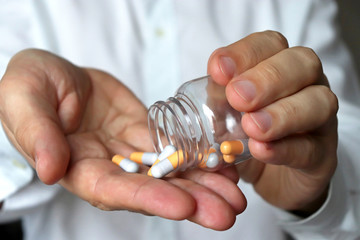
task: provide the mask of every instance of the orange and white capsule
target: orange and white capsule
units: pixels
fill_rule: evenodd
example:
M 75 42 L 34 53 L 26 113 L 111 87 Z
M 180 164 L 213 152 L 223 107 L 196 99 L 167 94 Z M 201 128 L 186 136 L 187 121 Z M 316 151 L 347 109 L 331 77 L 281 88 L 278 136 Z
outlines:
M 147 173 L 148 176 L 152 176 L 152 172 L 151 171 L 153 166 L 160 162 L 160 161 L 158 158 L 154 163 L 149 169 Z
M 218 166 L 220 164 L 221 160 L 221 158 L 217 152 L 212 152 L 214 153 L 210 153 L 206 162 L 206 167 L 210 168 L 214 168 Z
M 206 167 L 209 168 L 215 168 L 219 165 L 221 161 L 220 146 L 218 143 L 214 143 L 210 149 L 209 148 L 209 153 L 208 158 L 206 162 Z
M 115 155 L 114 157 L 113 155 L 112 162 L 113 162 L 121 167 L 124 171 L 134 173 L 139 171 L 139 165 L 131 160 L 120 155 Z
M 159 162 L 165 159 L 170 156 L 174 153 L 176 152 L 176 150 L 175 146 L 171 145 L 167 145 L 159 155 L 157 159 L 152 165 L 155 165 Z M 152 176 L 151 169 L 151 167 L 148 171 L 148 176 Z
M 206 160 L 204 157 L 198 165 L 199 168 L 215 168 L 221 161 L 220 151 L 220 147 L 218 143 L 214 143 L 208 150 L 209 154 Z M 200 154 L 199 152 L 199 158 L 203 157 L 202 156 L 201 152 Z M 206 150 L 205 153 L 207 152 Z
M 184 163 L 184 159 L 183 152 L 181 151 L 177 151 L 171 155 L 163 160 L 153 165 L 149 170 L 148 175 L 157 178 L 161 178 L 168 174 Z
M 142 164 L 150 166 L 154 164 L 154 162 L 158 159 L 158 155 L 157 153 L 149 152 L 134 152 L 130 155 L 129 159 L 139 164 Z
M 234 140 L 230 141 L 225 141 L 221 143 L 220 149 L 222 153 L 222 154 L 227 155 L 235 155 L 242 154 L 244 151 L 244 144 L 242 140 Z
M 175 150 L 177 150 L 175 146 L 171 145 L 167 145 L 159 155 L 158 158 L 160 161 L 163 160 L 171 155 L 177 151 Z
M 171 145 L 167 145 L 159 155 L 157 159 L 152 165 L 156 165 L 159 162 L 165 159 L 170 156 L 174 153 L 176 152 L 176 150 L 175 146 Z M 152 176 L 151 169 L 151 167 L 148 171 L 148 176 Z

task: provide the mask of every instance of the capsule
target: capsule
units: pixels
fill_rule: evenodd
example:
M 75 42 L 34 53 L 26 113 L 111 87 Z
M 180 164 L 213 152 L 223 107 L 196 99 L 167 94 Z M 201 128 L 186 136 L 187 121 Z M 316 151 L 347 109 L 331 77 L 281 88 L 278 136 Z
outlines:
M 227 155 L 233 155 L 242 154 L 244 151 L 244 143 L 240 140 L 234 140 L 230 141 L 225 141 L 221 143 L 220 149 L 222 153 L 222 154 Z
M 129 159 L 139 164 L 142 164 L 150 166 L 154 164 L 154 162 L 158 159 L 158 155 L 157 153 L 149 152 L 134 152 L 130 155 Z
M 168 174 L 184 163 L 184 159 L 183 152 L 181 151 L 177 151 L 171 155 L 163 160 L 160 161 L 152 166 L 149 170 L 148 175 L 157 178 L 161 178 Z
M 152 165 L 155 165 L 162 160 L 163 160 L 170 156 L 174 153 L 176 152 L 176 150 L 175 146 L 171 145 L 167 145 L 159 155 L 157 159 Z M 151 169 L 152 168 L 150 168 L 147 174 L 149 175 L 147 176 L 152 176 Z
M 160 162 L 160 161 L 158 158 L 150 168 L 147 173 L 148 176 L 152 176 L 152 172 L 151 171 L 153 166 Z
M 206 167 L 210 168 L 214 168 L 218 166 L 220 163 L 220 159 L 221 161 L 219 154 L 217 152 L 214 152 L 210 153 L 206 162 Z
M 210 148 L 209 150 L 209 154 L 207 159 L 202 159 L 202 160 L 198 165 L 199 168 L 204 168 L 208 167 L 209 168 L 213 168 L 217 166 L 220 162 L 221 161 L 221 157 L 219 155 L 219 151 L 220 147 L 218 143 L 214 143 Z M 201 158 L 201 154 L 199 152 L 199 158 Z M 210 162 L 209 160 L 210 157 Z
M 139 165 L 131 160 L 120 155 L 115 155 L 114 157 L 113 155 L 112 162 L 113 162 L 121 167 L 124 171 L 134 173 L 139 171 Z
M 229 154 L 227 155 L 224 154 L 223 157 L 224 162 L 231 164 L 235 162 L 236 158 L 236 155 Z
M 158 158 L 160 161 L 163 160 L 171 155 L 177 151 L 175 150 L 177 150 L 175 146 L 171 145 L 167 145 L 159 155 Z

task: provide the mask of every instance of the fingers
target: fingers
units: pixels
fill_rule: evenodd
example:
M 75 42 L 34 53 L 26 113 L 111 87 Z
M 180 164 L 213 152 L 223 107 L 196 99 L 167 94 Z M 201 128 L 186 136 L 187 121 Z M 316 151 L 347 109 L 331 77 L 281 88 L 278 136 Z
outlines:
M 66 133 L 71 132 L 78 127 L 81 118 L 80 116 L 84 108 L 90 89 L 90 80 L 86 71 L 57 56 L 45 51 L 34 49 L 29 49 L 20 52 L 13 57 L 9 63 L 5 74 L 1 82 L 3 86 L 1 89 L 5 95 L 12 95 L 9 93 L 16 93 L 20 98 L 24 93 L 24 97 L 36 98 L 37 101 L 45 101 L 51 109 L 55 108 L 61 126 Z
M 217 230 L 225 230 L 229 228 L 234 224 L 236 216 L 245 210 L 246 206 L 246 200 L 243 194 L 236 184 L 224 176 L 215 173 L 205 172 L 200 170 L 186 171 L 182 176 L 183 177 L 191 181 L 185 181 L 182 179 L 171 179 L 170 182 L 178 186 L 188 192 L 196 201 L 196 209 L 192 216 L 187 219 L 203 226 Z
M 223 175 L 215 173 L 207 172 L 199 170 L 193 170 L 191 171 L 187 171 L 182 174 L 182 178 L 183 177 L 199 184 L 206 187 L 216 193 L 229 203 L 230 205 L 237 214 L 243 212 L 246 207 L 246 202 L 245 197 L 241 191 L 233 181 L 227 177 Z
M 204 173 L 198 170 L 188 173 L 181 178 L 155 179 L 142 174 L 133 174 L 125 173 L 107 159 L 85 159 L 69 166 L 68 173 L 61 183 L 72 192 L 80 193 L 80 197 L 90 202 L 97 207 L 108 210 L 120 210 L 125 209 L 151 215 L 155 215 L 169 219 L 178 220 L 188 219 L 201 225 L 210 228 L 218 230 L 223 230 L 227 229 L 233 225 L 235 220 L 236 215 L 244 210 L 246 206 L 246 201 L 243 195 L 235 183 L 225 177 L 215 173 Z
M 151 215 L 155 215 L 166 218 L 176 220 L 182 220 L 193 214 L 195 207 L 195 202 L 191 195 L 185 192 L 177 187 L 162 180 L 155 179 L 142 174 L 131 174 L 122 172 L 119 168 L 108 161 L 104 160 L 96 160 L 96 162 L 89 160 L 92 164 L 87 164 L 86 161 L 81 161 L 81 167 L 86 167 L 87 172 L 97 175 L 92 178 L 79 178 L 80 176 L 76 174 L 67 175 L 63 181 L 65 186 L 72 182 L 69 187 L 73 191 L 81 194 L 80 196 L 95 206 L 107 210 L 128 210 Z M 72 168 L 73 174 L 78 171 Z M 75 180 L 77 184 L 73 184 Z M 95 181 L 88 181 L 91 179 Z
M 337 124 L 336 117 L 336 113 L 338 109 L 337 98 L 327 87 L 320 85 L 314 85 L 303 89 L 303 90 L 289 97 L 281 99 L 269 105 L 258 111 L 244 114 L 242 121 L 242 125 L 244 130 L 250 138 L 249 145 L 253 157 L 265 163 L 280 165 L 284 165 L 298 169 L 316 169 L 321 165 L 325 167 L 330 165 L 323 164 L 325 160 L 336 156 L 336 146 L 337 142 L 336 129 Z M 328 163 L 334 163 L 334 161 L 328 161 Z
M 209 59 L 208 67 L 208 71 L 215 81 L 221 84 L 227 84 L 226 89 L 227 98 L 231 106 L 239 111 L 246 112 L 257 110 L 281 98 L 291 95 L 308 86 L 314 84 L 320 84 L 328 86 L 327 80 L 323 73 L 321 63 L 318 57 L 313 50 L 303 47 L 298 47 L 288 48 L 286 39 L 277 32 L 267 32 L 255 33 L 233 44 L 215 51 Z M 221 63 L 226 56 L 228 65 L 232 65 L 232 67 L 224 67 Z M 228 70 L 233 67 L 233 71 L 224 73 L 224 68 Z
M 309 132 L 309 134 L 319 133 L 320 129 L 324 130 L 324 126 L 329 126 L 332 132 L 336 127 L 336 114 L 338 107 L 336 96 L 331 92 L 326 78 L 323 73 L 321 63 L 317 55 L 311 49 L 303 47 L 288 48 L 286 41 L 280 34 L 273 32 L 264 32 L 251 35 L 233 44 L 215 51 L 209 60 L 208 71 L 218 83 L 227 83 L 226 88 L 227 99 L 232 107 L 237 110 L 245 113 L 242 119 L 242 126 L 247 135 L 255 141 L 262 142 L 270 142 L 296 134 Z M 226 66 L 221 65 L 221 60 L 224 56 L 228 57 Z M 250 147 L 252 154 L 255 147 Z M 331 141 L 334 142 L 334 136 Z M 322 134 L 326 134 L 323 130 Z
M 319 193 L 325 192 L 330 179 L 336 168 L 337 128 L 336 114 L 338 109 L 337 97 L 331 91 L 327 80 L 323 72 L 322 65 L 318 57 L 313 50 L 303 47 L 296 47 L 288 48 L 286 40 L 283 36 L 274 32 L 264 32 L 251 35 L 233 44 L 215 51 L 209 60 L 208 67 L 208 72 L 216 82 L 226 86 L 226 97 L 230 105 L 236 110 L 244 113 L 242 117 L 241 124 L 244 131 L 249 137 L 249 146 L 253 159 L 237 165 L 238 172 L 242 179 L 253 184 L 256 191 L 266 200 L 273 205 L 287 209 L 304 209 L 312 205 L 314 200 L 318 201 Z
M 232 78 L 255 66 L 260 62 L 270 57 L 288 47 L 287 39 L 280 34 L 280 33 L 272 31 L 264 31 L 266 32 L 254 33 L 226 47 L 218 49 L 210 56 L 208 64 L 208 73 L 213 77 L 215 81 L 222 85 L 226 85 Z
M 262 141 L 270 141 L 284 137 L 295 133 L 311 131 L 318 128 L 326 123 L 330 119 L 335 118 L 338 108 L 337 97 L 331 92 L 329 88 L 321 85 L 312 85 L 289 97 L 281 99 L 265 107 L 258 111 L 243 114 L 242 125 L 249 137 Z
M 297 47 L 284 50 L 276 55 L 260 63 L 255 67 L 234 78 L 227 86 L 226 90 L 227 98 L 232 107 L 239 111 L 253 111 L 284 97 L 291 95 L 312 84 L 327 84 L 326 79 L 323 74 L 321 63 L 316 55 L 310 49 Z
M 295 169 L 299 169 L 309 173 L 316 173 L 315 176 L 320 177 L 325 177 L 319 175 L 321 168 L 326 168 L 330 171 L 322 171 L 323 173 L 332 174 L 336 165 L 328 159 L 332 156 L 336 156 L 336 144 L 331 144 L 325 143 L 326 139 L 323 137 L 316 137 L 306 134 L 301 134 L 290 136 L 278 141 L 268 142 L 262 142 L 251 139 L 248 144 L 252 147 L 254 157 L 261 162 L 276 165 L 285 165 Z M 329 161 L 322 160 L 324 159 Z
M 336 147 L 336 113 L 338 109 L 337 97 L 331 92 L 327 79 L 323 73 L 321 62 L 313 50 L 303 47 L 288 48 L 286 38 L 275 32 L 261 32 L 249 36 L 233 44 L 215 51 L 209 60 L 208 71 L 217 83 L 226 84 L 226 96 L 231 106 L 238 111 L 245 112 L 242 119 L 242 127 L 251 140 L 249 146 L 254 157 L 266 163 L 283 164 L 298 168 L 303 168 L 314 166 L 311 162 L 316 162 L 317 158 L 323 159 L 324 149 Z M 290 162 L 296 158 L 298 162 Z M 329 130 L 325 132 L 325 125 Z
M 52 184 L 61 178 L 65 172 L 69 159 L 69 149 L 67 144 L 54 108 L 49 101 L 43 101 L 40 96 L 35 98 L 33 94 L 25 92 L 23 87 L 20 89 L 15 86 L 18 89 L 12 90 L 10 95 L 4 94 L 0 94 L 3 123 L 6 127 L 8 135 L 14 144 L 28 159 L 31 164 L 35 166 L 40 179 L 45 183 Z
M 239 175 L 235 167 L 230 167 L 231 166 L 221 169 L 218 171 L 217 172 L 222 175 L 234 182 L 236 184 L 238 183 L 239 179 Z
M 202 226 L 216 230 L 225 230 L 229 228 L 234 224 L 236 217 L 235 213 L 226 201 L 220 197 L 212 193 L 209 189 L 205 188 L 198 184 L 194 184 L 190 181 L 176 179 L 172 179 L 170 183 L 177 185 L 187 192 L 193 197 L 196 202 L 196 207 L 194 213 L 187 218 L 189 220 Z

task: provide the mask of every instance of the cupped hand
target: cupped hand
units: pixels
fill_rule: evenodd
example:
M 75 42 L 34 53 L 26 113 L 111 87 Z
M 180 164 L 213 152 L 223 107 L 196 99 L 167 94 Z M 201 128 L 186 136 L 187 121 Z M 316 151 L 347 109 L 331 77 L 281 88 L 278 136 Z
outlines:
M 94 69 L 80 68 L 57 56 L 41 50 L 29 49 L 16 54 L 11 60 L 0 84 L 0 115 L 3 126 L 11 142 L 27 159 L 35 169 L 40 179 L 47 184 L 58 182 L 70 191 L 99 208 L 109 210 L 126 210 L 178 220 L 187 219 L 203 226 L 219 230 L 227 229 L 234 224 L 235 216 L 246 208 L 246 200 L 236 184 L 238 178 L 235 169 L 224 170 L 223 174 L 211 173 L 195 170 L 183 174 L 179 177 L 171 177 L 163 179 L 155 179 L 141 173 L 125 173 L 109 159 L 115 154 L 127 156 L 134 150 L 148 151 L 152 150 L 147 128 L 147 110 L 135 96 L 120 82 L 108 74 Z
M 237 166 L 241 178 L 253 184 L 256 191 L 268 202 L 278 207 L 305 215 L 311 214 L 321 206 L 326 198 L 328 186 L 337 164 L 337 120 L 336 115 L 338 108 L 337 98 L 330 89 L 327 79 L 323 72 L 321 62 L 313 50 L 305 47 L 295 47 L 289 48 L 286 38 L 277 32 L 268 31 L 252 34 L 241 40 L 228 46 L 216 50 L 209 59 L 208 72 L 216 82 L 226 86 L 226 93 L 229 103 L 237 110 L 245 113 L 242 120 L 242 127 L 249 137 L 249 148 L 254 158 Z

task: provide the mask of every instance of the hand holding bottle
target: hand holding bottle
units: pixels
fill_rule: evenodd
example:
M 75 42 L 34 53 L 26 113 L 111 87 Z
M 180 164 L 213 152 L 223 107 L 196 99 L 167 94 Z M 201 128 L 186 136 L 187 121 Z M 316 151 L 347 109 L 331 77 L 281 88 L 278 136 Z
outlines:
M 249 137 L 249 146 L 253 159 L 237 165 L 238 172 L 241 178 L 253 184 L 256 191 L 268 202 L 278 207 L 305 215 L 311 214 L 319 208 L 325 200 L 330 180 L 336 168 L 337 162 L 337 120 L 336 115 L 338 107 L 337 98 L 330 89 L 327 79 L 323 72 L 321 62 L 315 53 L 311 49 L 304 47 L 297 47 L 289 48 L 287 41 L 282 35 L 276 32 L 267 31 L 253 34 L 231 45 L 216 50 L 209 59 L 208 72 L 216 82 L 226 86 L 226 94 L 230 105 L 238 111 L 245 112 L 242 121 L 242 126 L 245 132 Z

